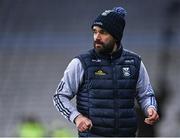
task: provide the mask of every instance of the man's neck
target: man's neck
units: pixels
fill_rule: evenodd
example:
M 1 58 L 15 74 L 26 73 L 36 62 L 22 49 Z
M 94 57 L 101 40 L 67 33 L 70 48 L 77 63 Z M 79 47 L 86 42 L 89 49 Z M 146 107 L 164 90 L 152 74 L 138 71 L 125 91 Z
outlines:
M 121 45 L 118 47 L 116 43 L 111 53 L 109 54 L 111 55 L 115 52 L 121 48 Z

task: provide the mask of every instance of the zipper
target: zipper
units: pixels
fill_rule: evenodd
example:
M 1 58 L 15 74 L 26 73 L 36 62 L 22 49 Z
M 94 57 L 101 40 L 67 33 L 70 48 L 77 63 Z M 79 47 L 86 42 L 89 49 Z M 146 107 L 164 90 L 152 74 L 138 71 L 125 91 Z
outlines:
M 113 89 L 114 103 L 114 120 L 115 118 L 114 127 L 114 134 L 115 136 L 118 135 L 118 121 L 119 123 L 118 118 L 118 108 L 117 99 L 118 101 L 117 96 L 118 96 L 117 93 L 117 80 L 116 69 L 116 65 L 112 60 L 112 56 L 111 58 L 111 64 L 112 68 L 113 80 Z

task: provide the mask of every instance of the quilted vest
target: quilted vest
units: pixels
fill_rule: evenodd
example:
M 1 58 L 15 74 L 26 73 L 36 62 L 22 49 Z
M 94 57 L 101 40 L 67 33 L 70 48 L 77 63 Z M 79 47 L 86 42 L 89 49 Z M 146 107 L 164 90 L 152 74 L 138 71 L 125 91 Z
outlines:
M 84 71 L 83 81 L 79 89 L 76 97 L 77 107 L 78 111 L 88 118 L 92 121 L 93 125 L 92 129 L 84 132 L 78 132 L 80 137 L 116 137 L 129 136 L 134 137 L 137 129 L 137 120 L 136 113 L 134 107 L 134 102 L 136 94 L 136 86 L 139 74 L 141 60 L 139 56 L 122 48 L 111 55 L 101 55 L 95 52 L 95 50 L 93 49 L 84 54 L 79 55 L 78 57 L 83 65 Z

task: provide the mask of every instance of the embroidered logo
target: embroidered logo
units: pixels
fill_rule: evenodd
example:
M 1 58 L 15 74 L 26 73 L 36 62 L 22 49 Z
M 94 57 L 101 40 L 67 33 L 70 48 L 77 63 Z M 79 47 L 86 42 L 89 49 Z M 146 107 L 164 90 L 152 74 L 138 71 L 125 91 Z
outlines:
M 106 10 L 100 15 L 105 16 L 107 16 L 111 11 L 112 13 L 112 10 Z
M 124 67 L 122 68 L 123 72 L 123 73 L 125 77 L 129 77 L 130 75 L 130 68 L 128 67 Z
M 92 62 L 101 62 L 101 60 L 99 59 L 92 59 Z
M 101 22 L 94 22 L 94 24 L 102 26 L 104 24 Z
M 123 62 L 128 63 L 130 64 L 135 62 L 134 59 L 128 59 Z
M 101 70 L 99 70 L 95 72 L 95 75 L 103 76 L 107 74 L 103 71 Z

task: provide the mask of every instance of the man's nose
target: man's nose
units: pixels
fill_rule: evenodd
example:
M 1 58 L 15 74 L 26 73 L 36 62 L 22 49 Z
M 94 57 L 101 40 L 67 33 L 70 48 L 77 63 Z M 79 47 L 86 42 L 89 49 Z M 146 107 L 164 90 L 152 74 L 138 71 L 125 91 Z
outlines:
M 100 33 L 97 33 L 95 36 L 95 40 L 101 40 L 101 36 Z

